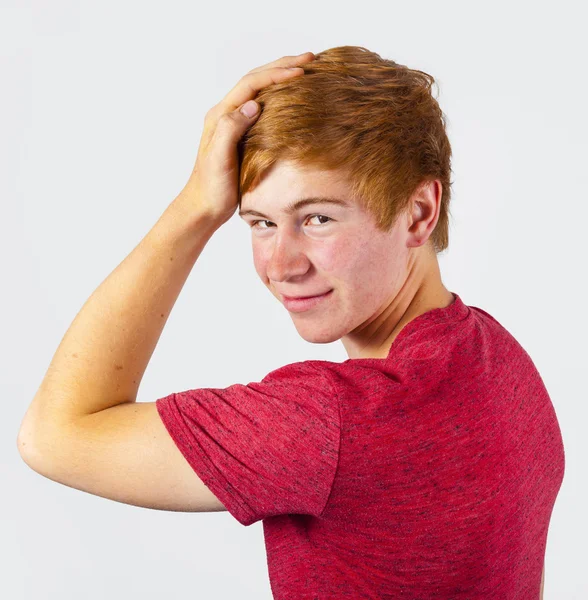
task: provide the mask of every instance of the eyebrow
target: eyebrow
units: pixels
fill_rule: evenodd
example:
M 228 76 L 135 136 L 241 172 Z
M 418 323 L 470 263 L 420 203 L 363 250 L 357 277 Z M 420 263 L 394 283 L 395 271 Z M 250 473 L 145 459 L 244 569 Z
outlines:
M 346 202 L 338 198 L 332 197 L 309 197 L 301 199 L 292 202 L 285 207 L 283 213 L 288 216 L 300 209 L 308 205 L 319 204 L 331 204 L 349 208 L 349 203 Z M 267 216 L 257 211 L 251 210 L 239 210 L 239 216 L 242 217 L 246 215 L 252 215 L 261 217 L 265 219 L 270 219 Z

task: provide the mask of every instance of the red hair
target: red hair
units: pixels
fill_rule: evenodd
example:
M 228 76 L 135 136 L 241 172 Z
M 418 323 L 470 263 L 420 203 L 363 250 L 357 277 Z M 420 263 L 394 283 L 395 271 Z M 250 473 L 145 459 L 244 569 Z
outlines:
M 437 179 L 443 184 L 438 222 L 429 239 L 437 253 L 447 249 L 450 192 L 451 148 L 446 132 L 445 117 L 431 91 L 433 84 L 438 85 L 431 75 L 385 59 L 363 47 L 340 46 L 317 53 L 315 60 L 303 65 L 305 74 L 262 89 L 255 98 L 261 107 L 261 114 L 239 142 L 240 177 L 239 208 L 242 195 L 254 189 L 266 171 L 279 159 L 323 170 L 339 170 L 347 176 L 353 196 L 374 216 L 378 229 L 388 231 L 401 213 L 410 209 L 411 195 L 424 183 Z

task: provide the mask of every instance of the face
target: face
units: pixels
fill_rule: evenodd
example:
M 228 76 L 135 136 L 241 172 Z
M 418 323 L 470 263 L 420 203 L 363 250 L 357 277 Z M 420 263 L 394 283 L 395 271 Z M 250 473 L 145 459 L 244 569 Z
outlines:
M 372 216 L 350 197 L 349 187 L 341 176 L 334 172 L 316 170 L 281 161 L 275 164 L 255 189 L 242 196 L 240 215 L 251 229 L 254 263 L 257 274 L 275 297 L 284 305 L 283 295 L 294 297 L 318 295 L 330 291 L 327 296 L 306 306 L 288 306 L 290 315 L 300 336 L 311 343 L 330 343 L 355 332 L 365 331 L 375 321 L 386 319 L 386 312 L 405 283 L 410 267 L 410 240 L 404 215 L 388 233 L 377 230 Z M 286 209 L 290 205 L 304 198 L 331 197 L 342 201 L 347 205 L 314 202 L 300 207 L 289 215 Z M 242 214 L 252 210 L 260 214 Z

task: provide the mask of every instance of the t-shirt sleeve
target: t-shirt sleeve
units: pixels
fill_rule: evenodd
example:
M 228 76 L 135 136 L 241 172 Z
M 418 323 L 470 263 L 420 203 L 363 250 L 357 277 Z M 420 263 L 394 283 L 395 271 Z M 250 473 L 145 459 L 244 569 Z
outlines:
M 226 388 L 201 388 L 171 394 L 156 401 L 158 413 L 178 448 L 199 477 L 241 524 L 247 526 L 265 518 L 285 514 L 304 514 L 320 516 L 328 500 L 338 464 L 340 425 L 339 401 L 330 372 L 317 361 L 304 361 L 284 366 L 269 373 L 259 382 L 232 385 Z

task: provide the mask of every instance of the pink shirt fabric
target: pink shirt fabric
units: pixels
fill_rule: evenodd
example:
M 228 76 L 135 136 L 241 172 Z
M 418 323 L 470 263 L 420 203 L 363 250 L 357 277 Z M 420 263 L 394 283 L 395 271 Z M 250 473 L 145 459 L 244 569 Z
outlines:
M 162 421 L 188 463 L 240 524 L 247 526 L 262 520 L 271 590 L 275 599 L 339 599 L 538 600 L 549 522 L 564 475 L 565 455 L 559 423 L 545 385 L 528 353 L 496 319 L 480 308 L 465 305 L 455 292 L 452 305 L 428 311 L 407 324 L 394 341 L 386 359 L 308 360 L 287 365 L 270 372 L 261 381 L 218 388 L 194 389 L 171 394 L 155 402 Z

